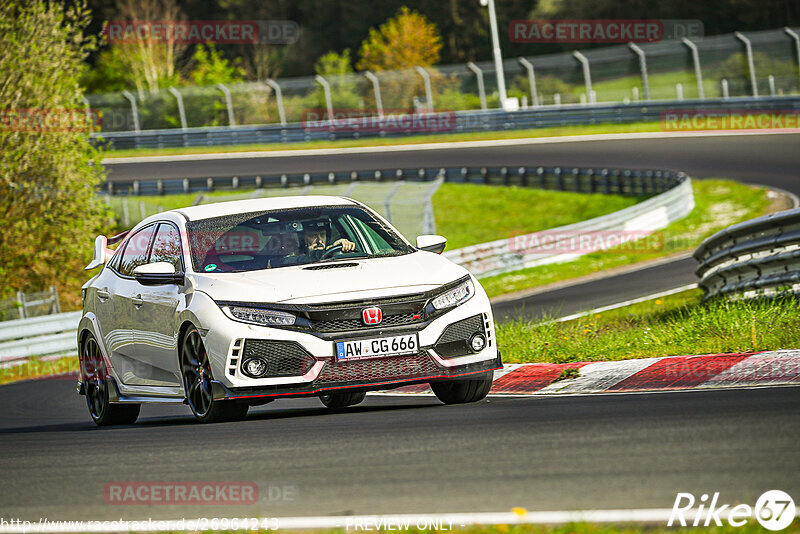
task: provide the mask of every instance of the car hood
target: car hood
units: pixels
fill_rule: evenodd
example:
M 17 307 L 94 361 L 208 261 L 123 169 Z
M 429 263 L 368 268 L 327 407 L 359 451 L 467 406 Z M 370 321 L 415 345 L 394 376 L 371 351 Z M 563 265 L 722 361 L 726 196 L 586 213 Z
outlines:
M 367 299 L 424 292 L 453 281 L 467 274 L 465 269 L 438 255 L 423 250 L 402 256 L 366 259 L 343 260 L 328 263 L 286 267 L 239 273 L 197 273 L 191 276 L 196 289 L 206 293 L 217 301 L 260 303 L 277 303 L 308 304 Z M 308 267 L 324 266 L 331 268 L 313 269 Z

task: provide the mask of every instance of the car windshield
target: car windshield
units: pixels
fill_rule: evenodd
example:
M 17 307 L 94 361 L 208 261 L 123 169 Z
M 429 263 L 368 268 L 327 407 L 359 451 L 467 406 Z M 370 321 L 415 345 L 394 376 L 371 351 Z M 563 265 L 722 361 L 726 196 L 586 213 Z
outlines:
M 297 265 L 333 262 L 338 260 L 403 255 L 414 251 L 396 232 L 363 208 L 356 206 L 333 206 L 277 210 L 231 215 L 187 222 L 187 231 L 194 270 L 198 272 L 243 272 Z

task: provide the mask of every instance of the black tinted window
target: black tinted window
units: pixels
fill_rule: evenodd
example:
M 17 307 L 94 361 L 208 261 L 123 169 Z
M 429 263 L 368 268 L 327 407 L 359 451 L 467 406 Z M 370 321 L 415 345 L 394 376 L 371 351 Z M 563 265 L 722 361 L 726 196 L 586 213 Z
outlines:
M 165 262 L 172 264 L 177 272 L 182 270 L 180 235 L 176 227 L 171 224 L 163 223 L 159 225 L 152 248 L 150 259 L 150 263 Z
M 128 238 L 122 251 L 119 263 L 115 262 L 115 266 L 120 274 L 128 276 L 132 276 L 133 271 L 136 267 L 148 263 L 148 249 L 155 230 L 155 225 L 151 225 L 140 230 Z

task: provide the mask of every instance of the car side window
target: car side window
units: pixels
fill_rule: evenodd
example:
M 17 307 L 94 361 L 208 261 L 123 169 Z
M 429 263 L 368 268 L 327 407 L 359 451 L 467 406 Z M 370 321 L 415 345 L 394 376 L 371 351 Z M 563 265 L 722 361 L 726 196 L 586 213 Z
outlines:
M 177 272 L 183 271 L 182 260 L 182 253 L 180 237 L 178 229 L 174 225 L 167 223 L 160 223 L 153 244 L 151 253 L 149 263 L 162 262 L 166 262 L 172 264 Z
M 149 248 L 155 229 L 155 225 L 150 225 L 138 231 L 128 238 L 119 261 L 115 265 L 117 272 L 124 276 L 132 276 L 135 268 L 141 265 L 148 263 L 148 254 Z

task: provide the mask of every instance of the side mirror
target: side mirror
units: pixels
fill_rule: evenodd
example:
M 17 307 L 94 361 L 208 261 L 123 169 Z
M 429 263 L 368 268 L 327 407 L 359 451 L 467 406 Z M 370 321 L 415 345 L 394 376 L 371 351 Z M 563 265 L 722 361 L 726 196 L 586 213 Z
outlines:
M 133 275 L 136 280 L 143 285 L 183 284 L 184 280 L 184 272 L 176 272 L 174 267 L 171 263 L 165 262 L 157 262 L 138 266 L 133 271 Z
M 437 235 L 422 235 L 417 237 L 416 242 L 418 250 L 419 249 L 439 254 L 443 252 L 446 246 L 447 240 L 443 236 Z

